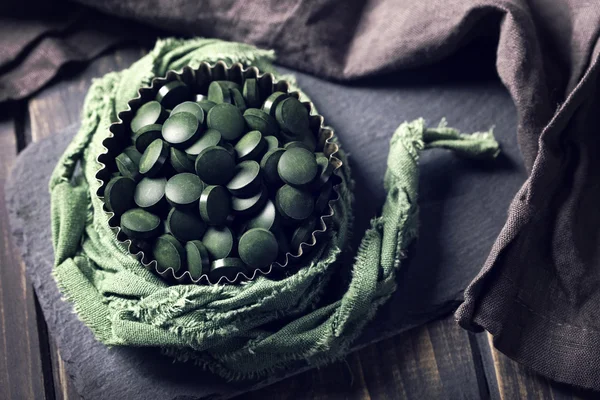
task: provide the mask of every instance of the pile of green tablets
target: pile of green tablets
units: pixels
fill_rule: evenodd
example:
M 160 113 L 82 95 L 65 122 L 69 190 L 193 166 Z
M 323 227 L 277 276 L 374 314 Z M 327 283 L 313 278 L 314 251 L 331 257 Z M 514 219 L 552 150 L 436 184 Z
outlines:
M 276 261 L 283 261 L 287 252 L 298 254 L 301 243 L 311 241 L 320 216 L 325 212 L 332 193 L 332 166 L 323 152 L 317 152 L 317 140 L 309 125 L 309 111 L 298 99 L 284 92 L 265 93 L 260 91 L 257 79 L 246 79 L 242 85 L 231 81 L 212 81 L 206 93 L 198 94 L 178 79 L 166 84 L 160 88 L 154 100 L 147 102 L 137 109 L 130 123 L 131 144 L 115 157 L 117 171 L 105 187 L 104 198 L 107 209 L 118 216 L 121 229 L 134 245 L 156 260 L 159 272 L 172 268 L 179 277 L 186 269 L 195 281 L 206 274 L 212 283 L 225 276 L 233 280 L 240 272 L 251 277 L 255 269 L 263 269 Z

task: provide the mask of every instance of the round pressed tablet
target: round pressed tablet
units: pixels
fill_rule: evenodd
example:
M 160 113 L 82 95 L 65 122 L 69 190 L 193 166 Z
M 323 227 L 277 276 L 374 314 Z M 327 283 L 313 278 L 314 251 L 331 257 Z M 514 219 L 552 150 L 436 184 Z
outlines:
M 273 229 L 277 222 L 278 217 L 276 209 L 274 204 L 271 200 L 267 200 L 264 206 L 260 212 L 255 216 L 249 220 L 246 226 L 247 229 L 260 228 L 271 230 Z
M 216 105 L 208 112 L 207 121 L 207 125 L 209 128 L 213 128 L 219 131 L 225 140 L 234 140 L 241 136 L 245 129 L 245 121 L 241 112 L 237 107 L 231 104 L 222 103 Z
M 223 226 L 219 227 L 208 227 L 202 239 L 202 241 L 213 259 L 227 258 L 232 252 L 233 248 L 233 236 L 231 231 L 228 227 Z
M 157 124 L 162 124 L 166 118 L 167 118 L 168 114 L 158 101 L 151 101 L 146 103 L 139 108 L 136 113 L 130 124 L 131 132 L 136 133 L 140 129 L 148 125 Z
M 120 173 L 124 176 L 134 180 L 134 181 L 138 181 L 141 177 L 139 170 L 139 162 L 135 162 L 129 155 L 124 152 L 115 157 L 115 162 Z
M 158 92 L 156 99 L 166 109 L 172 109 L 179 104 L 186 101 L 191 99 L 192 95 L 190 90 L 187 85 L 180 81 L 172 81 L 161 87 Z
M 314 150 L 311 150 L 308 144 L 307 144 L 303 141 L 290 141 L 284 145 L 284 147 L 286 150 L 294 148 L 302 148 L 312 152 Z
M 279 141 L 276 136 L 268 135 L 270 136 L 265 136 L 264 139 L 267 144 L 267 151 L 269 151 L 271 150 L 279 147 Z
M 173 207 L 194 209 L 198 203 L 200 197 L 205 185 L 197 175 L 193 173 L 180 173 L 171 177 L 166 184 L 165 191 L 166 199 Z
M 297 254 L 299 251 L 301 243 L 312 243 L 312 235 L 317 225 L 317 220 L 315 217 L 311 217 L 303 221 L 301 225 L 296 229 L 292 235 L 291 240 L 291 247 L 293 252 Z
M 261 132 L 265 136 L 277 136 L 279 132 L 279 127 L 276 120 L 272 116 L 261 110 L 254 108 L 249 108 L 244 112 L 243 117 L 246 123 L 250 130 L 257 130 Z
M 192 145 L 185 150 L 186 154 L 194 159 L 205 149 L 209 147 L 216 146 L 220 144 L 222 138 L 220 132 L 215 129 L 207 129 L 204 133 L 200 138 L 195 141 Z
M 278 171 L 279 175 L 283 181 L 290 185 L 297 186 L 301 186 L 306 185 L 313 181 L 317 174 L 318 170 L 317 162 L 313 153 L 303 148 L 292 148 L 285 151 L 281 157 L 278 164 Z
M 188 147 L 198 139 L 202 132 L 202 127 L 199 121 L 193 114 L 186 112 L 180 112 L 169 117 L 164 123 L 162 129 L 162 137 L 166 141 L 174 146 L 182 149 Z
M 166 220 L 166 226 L 168 230 L 174 237 L 183 242 L 202 238 L 206 230 L 206 225 L 199 217 L 195 211 L 184 211 L 174 208 L 172 208 L 169 213 Z
M 174 170 L 179 173 L 190 172 L 194 172 L 194 163 L 190 159 L 186 153 L 171 146 L 170 151 L 169 161 Z
M 246 197 L 255 194 L 259 189 L 261 184 L 260 173 L 260 166 L 256 161 L 251 160 L 247 161 L 243 161 L 235 166 L 234 174 L 230 181 L 227 184 L 227 188 L 234 196 L 241 197 Z
M 276 106 L 290 96 L 286 93 L 277 91 L 268 96 L 263 105 L 261 109 L 271 116 L 275 117 Z
M 277 191 L 275 203 L 278 211 L 283 216 L 291 220 L 299 221 L 304 219 L 311 215 L 314 209 L 314 199 L 309 193 L 288 185 L 284 185 Z
M 145 126 L 138 130 L 132 140 L 135 147 L 142 154 L 146 149 L 154 140 L 162 138 L 162 125 L 158 124 L 153 124 Z
M 199 106 L 203 109 L 205 115 L 205 117 L 210 110 L 210 109 L 216 105 L 216 103 L 206 99 L 203 100 L 197 101 Z
M 260 107 L 261 103 L 259 87 L 256 79 L 252 78 L 245 80 L 243 87 L 243 95 L 246 101 L 246 106 L 255 108 Z
M 242 260 L 238 258 L 234 257 L 228 257 L 226 258 L 218 259 L 212 262 L 210 270 L 209 277 L 212 283 L 217 283 L 223 276 L 231 281 L 235 280 L 238 274 L 246 272 L 246 267 Z
M 229 80 L 219 80 L 215 82 L 217 82 L 223 87 L 229 89 L 236 89 L 241 91 L 242 89 L 242 87 L 236 82 Z
M 281 157 L 286 150 L 281 148 L 277 148 L 267 152 L 263 157 L 260 164 L 263 175 L 266 181 L 272 186 L 276 186 L 282 183 L 281 179 L 278 172 L 278 164 Z
M 273 233 L 265 229 L 259 228 L 254 228 L 245 232 L 240 239 L 238 245 L 238 253 L 243 262 L 249 266 L 255 268 L 261 268 L 269 266 L 277 258 L 278 252 L 278 243 Z
M 264 141 L 263 136 L 260 131 L 255 130 L 247 133 L 240 138 L 234 148 L 236 152 L 237 158 L 239 161 L 254 160 L 260 160 L 266 151 L 267 143 Z
M 208 92 L 208 100 L 209 100 L 218 104 L 221 103 L 231 103 L 231 98 L 229 88 L 222 84 L 218 81 L 214 81 L 209 85 Z
M 235 169 L 235 160 L 233 155 L 223 147 L 217 146 L 205 148 L 198 156 L 195 163 L 195 170 L 197 175 L 206 183 L 212 185 L 222 185 L 227 183 L 233 176 Z
M 328 158 L 324 156 L 320 156 L 316 158 L 316 160 L 318 166 L 318 170 L 317 175 L 313 183 L 316 189 L 328 182 L 332 175 L 334 170 L 334 166 L 330 163 Z
M 263 206 L 268 198 L 268 189 L 262 184 L 260 189 L 254 196 L 246 198 L 242 198 L 233 196 L 231 199 L 231 209 L 236 215 L 245 216 L 245 217 L 253 215 L 260 211 Z
M 200 216 L 208 225 L 224 225 L 231 210 L 231 197 L 228 191 L 223 186 L 209 185 L 204 190 L 201 195 L 199 203 Z
M 204 121 L 204 112 L 202 108 L 198 103 L 190 101 L 182 103 L 178 105 L 171 111 L 170 115 L 172 116 L 178 113 L 183 112 L 187 112 L 195 116 L 201 125 Z
M 236 157 L 236 153 L 234 147 L 231 143 L 227 142 L 222 142 L 221 145 L 221 147 L 225 148 L 235 159 Z
M 230 89 L 229 89 L 232 102 L 241 112 L 244 112 L 247 108 L 247 106 L 244 98 L 242 94 L 238 89 L 234 88 Z
M 331 196 L 333 189 L 333 185 L 331 182 L 327 182 L 322 188 L 315 202 L 315 211 L 318 215 L 322 215 L 327 210 L 327 206 Z
M 157 139 L 151 143 L 144 152 L 140 160 L 139 169 L 140 173 L 148 177 L 152 177 L 156 176 L 166 162 L 169 154 L 169 146 L 165 142 L 160 139 Z
M 288 97 L 276 105 L 275 117 L 282 130 L 290 134 L 299 136 L 305 134 L 309 127 L 309 116 L 308 111 L 304 105 L 297 99 L 292 97 Z
M 138 166 L 142 155 L 142 153 L 138 151 L 135 147 L 136 146 L 127 146 L 123 151 L 123 153 L 127 154 L 131 160 L 133 160 Z
M 169 234 L 163 234 L 156 239 L 153 248 L 153 255 L 158 265 L 158 269 L 161 273 L 171 267 L 176 274 L 184 265 L 185 261 L 185 250 L 179 241 L 174 237 Z
M 165 188 L 167 181 L 165 177 L 153 178 L 145 177 L 137 184 L 134 196 L 134 201 L 139 207 L 146 208 L 153 208 L 159 206 L 165 197 Z
M 188 270 L 191 276 L 194 280 L 198 280 L 203 274 L 208 274 L 210 271 L 210 260 L 208 251 L 204 245 L 200 240 L 194 240 L 186 243 L 185 247 L 186 253 L 186 258 Z
M 132 208 L 136 206 L 133 198 L 135 190 L 136 184 L 133 179 L 122 176 L 110 179 L 105 189 L 104 194 L 105 202 L 108 210 L 114 212 L 117 216 Z
M 144 210 L 139 208 L 135 208 L 127 211 L 121 216 L 120 222 L 120 226 L 124 233 L 130 238 L 145 239 L 157 236 L 161 229 L 161 221 L 159 217 Z

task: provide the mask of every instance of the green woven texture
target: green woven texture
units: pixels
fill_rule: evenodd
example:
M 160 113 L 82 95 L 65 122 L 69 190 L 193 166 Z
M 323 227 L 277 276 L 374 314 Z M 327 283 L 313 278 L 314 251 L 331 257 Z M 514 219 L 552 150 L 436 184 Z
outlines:
M 385 182 L 387 197 L 380 217 L 373 219 L 372 226 L 365 234 L 352 266 L 339 260 L 341 251 L 350 251 L 346 246 L 352 223 L 352 182 L 344 152 L 339 153 L 345 165 L 341 169 L 340 199 L 335 206 L 335 214 L 327 240 L 322 240 L 298 272 L 282 280 L 271 280 L 263 276 L 242 285 L 170 285 L 145 268 L 118 243 L 102 207 L 102 200 L 94 196 L 100 185 L 95 176 L 100 167 L 95 160 L 103 150 L 102 142 L 107 136 L 109 127 L 140 87 L 149 85 L 152 78 L 186 66 L 197 67 L 201 61 L 215 62 L 219 60 L 257 66 L 261 71 L 275 72 L 271 63 L 275 54 L 248 45 L 208 39 L 179 40 L 167 39 L 158 42 L 152 51 L 125 71 L 110 73 L 94 82 L 84 104 L 81 128 L 55 168 L 50 182 L 53 243 L 55 251 L 55 277 L 62 292 L 72 303 L 81 320 L 92 330 L 99 341 L 110 346 L 153 346 L 162 348 L 164 353 L 182 361 L 189 360 L 231 380 L 257 378 L 276 370 L 324 363 L 341 357 L 378 309 L 396 289 L 395 276 L 408 245 L 417 235 L 417 209 L 418 162 L 420 150 L 430 147 L 440 147 L 455 150 L 466 156 L 495 157 L 499 150 L 491 132 L 465 135 L 443 125 L 427 130 L 422 119 L 402 124 L 392 136 Z M 334 273 L 347 279 L 329 280 Z M 81 173 L 76 173 L 76 164 L 81 164 Z M 340 293 L 332 300 L 331 293 Z

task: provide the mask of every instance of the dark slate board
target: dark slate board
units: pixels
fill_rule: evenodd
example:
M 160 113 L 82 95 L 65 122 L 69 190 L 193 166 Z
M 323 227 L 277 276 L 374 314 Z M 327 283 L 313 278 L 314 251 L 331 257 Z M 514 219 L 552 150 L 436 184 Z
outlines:
M 510 201 L 526 177 L 516 142 L 516 114 L 509 95 L 495 77 L 446 77 L 441 69 L 435 68 L 415 74 L 406 73 L 345 85 L 328 82 L 296 72 L 300 85 L 312 98 L 329 125 L 333 126 L 348 153 L 356 184 L 356 223 L 353 249 L 357 245 L 372 216 L 376 215 L 384 200 L 383 182 L 389 139 L 400 122 L 424 116 L 433 126 L 445 115 L 450 126 L 469 132 L 488 129 L 492 124 L 504 152 L 494 164 L 483 164 L 458 158 L 443 150 L 426 151 L 422 158 L 420 186 L 421 226 L 420 237 L 399 275 L 399 287 L 391 301 L 383 307 L 356 344 L 357 348 L 400 332 L 452 311 L 461 300 L 463 290 L 479 270 L 504 222 Z M 22 255 L 51 333 L 56 339 L 67 370 L 79 392 L 87 399 L 140 399 L 155 398 L 168 399 L 225 398 L 269 384 L 286 376 L 274 376 L 265 381 L 230 383 L 190 365 L 173 362 L 152 349 L 126 348 L 108 348 L 99 343 L 73 312 L 72 306 L 63 300 L 51 275 L 53 264 L 47 182 L 57 159 L 77 130 L 75 126 L 26 148 L 18 158 L 6 191 L 13 235 Z M 31 159 L 37 160 L 34 165 L 27 163 Z

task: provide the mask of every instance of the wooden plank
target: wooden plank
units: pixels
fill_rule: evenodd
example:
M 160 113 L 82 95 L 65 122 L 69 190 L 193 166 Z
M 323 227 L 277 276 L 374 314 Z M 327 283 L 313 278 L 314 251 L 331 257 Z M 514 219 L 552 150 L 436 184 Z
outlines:
M 92 79 L 99 77 L 109 72 L 121 70 L 129 66 L 143 55 L 146 51 L 137 47 L 120 49 L 100 57 L 78 73 L 69 68 L 60 74 L 56 83 L 43 90 L 30 100 L 28 106 L 28 119 L 25 124 L 25 138 L 26 143 L 35 142 L 61 131 L 65 128 L 79 122 L 81 109 L 88 90 L 92 83 Z M 49 337 L 48 342 L 48 350 L 53 377 L 54 395 L 56 399 L 75 399 L 79 397 L 65 369 L 54 338 Z M 45 322 L 41 320 L 41 331 L 45 330 Z
M 344 362 L 338 362 L 328 366 L 306 372 L 251 393 L 244 398 L 253 399 L 276 398 L 299 398 L 323 399 L 330 398 L 361 399 L 387 399 L 410 398 L 420 399 L 435 398 L 462 398 L 473 399 L 485 397 L 485 378 L 482 371 L 478 371 L 472 356 L 472 343 L 467 332 L 458 327 L 450 316 L 366 347 L 348 356 Z
M 20 260 L 19 254 L 10 237 L 7 212 L 5 204 L 4 191 L 8 174 L 17 154 L 17 135 L 16 122 L 13 116 L 22 114 L 20 105 L 5 106 L 0 119 L 0 397 L 10 399 L 40 399 L 45 397 L 47 393 L 46 385 L 53 382 L 44 381 L 43 365 L 40 356 L 40 340 L 37 327 L 35 303 L 32 287 L 26 278 L 24 266 Z
M 492 347 L 492 336 L 486 333 L 488 342 L 491 348 L 494 368 L 501 399 L 549 399 L 560 400 L 583 399 L 598 399 L 598 392 L 575 388 L 569 385 L 561 384 L 550 380 L 538 374 L 526 367 L 512 360 Z

